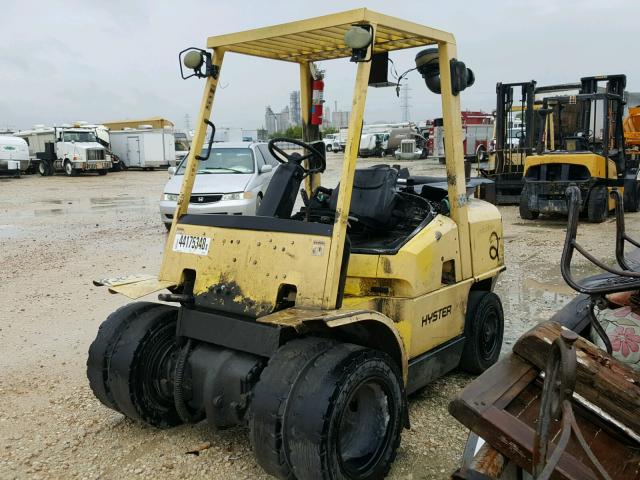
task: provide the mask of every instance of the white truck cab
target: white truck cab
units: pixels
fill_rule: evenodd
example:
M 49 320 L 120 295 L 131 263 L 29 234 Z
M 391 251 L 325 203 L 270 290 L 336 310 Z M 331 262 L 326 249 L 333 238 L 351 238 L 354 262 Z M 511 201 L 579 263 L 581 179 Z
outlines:
M 79 127 L 53 127 L 51 128 L 37 128 L 33 130 L 16 132 L 15 136 L 25 139 L 29 145 L 29 154 L 33 164 L 43 176 L 53 175 L 54 171 L 63 171 L 70 177 L 82 172 L 96 172 L 101 175 L 105 175 L 112 166 L 111 156 L 107 156 L 105 147 L 98 141 L 95 128 Z

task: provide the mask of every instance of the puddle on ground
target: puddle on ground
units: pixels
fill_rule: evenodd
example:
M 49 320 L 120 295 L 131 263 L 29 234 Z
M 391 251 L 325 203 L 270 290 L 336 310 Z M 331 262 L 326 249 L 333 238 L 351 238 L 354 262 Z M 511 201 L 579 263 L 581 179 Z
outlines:
M 15 225 L 9 224 L 2 224 L 0 227 L 0 239 L 13 239 L 17 238 L 21 236 L 21 229 Z
M 503 352 L 510 350 L 513 343 L 525 332 L 537 324 L 547 320 L 574 298 L 576 292 L 567 285 L 561 275 L 559 265 L 547 265 L 531 266 L 526 264 L 510 266 L 500 279 L 496 287 L 496 292 L 500 297 L 503 303 L 505 322 L 505 328 Z M 575 263 L 572 269 L 572 275 L 578 279 L 602 273 L 597 267 L 589 263 Z M 606 264 L 613 265 L 616 261 L 612 258 L 603 259 Z

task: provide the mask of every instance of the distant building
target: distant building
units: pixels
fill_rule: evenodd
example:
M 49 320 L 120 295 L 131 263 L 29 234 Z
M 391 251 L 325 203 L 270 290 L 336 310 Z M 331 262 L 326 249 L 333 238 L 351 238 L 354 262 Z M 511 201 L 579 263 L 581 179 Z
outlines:
M 267 106 L 265 110 L 265 128 L 269 135 L 270 134 L 274 133 L 278 130 L 277 121 L 277 117 L 273 111 L 270 106 Z
M 300 91 L 293 91 L 290 95 L 290 102 L 289 106 L 290 118 L 290 123 L 295 126 L 301 125 L 301 116 L 300 95 Z
M 275 113 L 270 106 L 267 106 L 265 110 L 265 129 L 267 130 L 268 134 L 272 134 L 276 132 L 282 132 L 288 128 L 291 125 L 290 112 L 289 106 L 283 108 L 280 113 Z

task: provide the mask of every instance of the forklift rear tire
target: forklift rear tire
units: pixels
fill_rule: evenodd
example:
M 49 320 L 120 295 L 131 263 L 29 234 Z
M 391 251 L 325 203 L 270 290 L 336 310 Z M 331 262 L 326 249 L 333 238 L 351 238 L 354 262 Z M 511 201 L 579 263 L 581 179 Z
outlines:
M 286 458 L 291 468 L 293 477 L 299 480 L 322 479 L 380 479 L 386 476 L 395 458 L 406 416 L 406 404 L 401 373 L 393 359 L 383 352 L 351 344 L 341 343 L 321 354 L 299 375 L 287 402 L 283 426 L 283 442 Z
M 608 213 L 608 201 L 607 188 L 603 186 L 597 186 L 592 188 L 589 194 L 587 205 L 587 215 L 589 223 L 601 223 L 606 220 Z
M 120 411 L 113 398 L 108 385 L 109 367 L 113 351 L 123 332 L 130 322 L 135 321 L 140 315 L 162 304 L 148 302 L 133 302 L 122 307 L 111 313 L 100 326 L 96 337 L 89 349 L 87 363 L 87 375 L 91 389 L 96 397 L 106 406 L 117 411 Z
M 502 344 L 504 329 L 503 309 L 499 298 L 494 292 L 478 291 L 470 291 L 465 322 L 465 343 L 459 366 L 465 371 L 472 374 L 480 374 L 489 368 L 498 360 Z
M 263 469 L 268 473 L 278 478 L 292 478 L 291 470 L 285 458 L 283 450 L 283 418 L 289 396 L 296 380 L 310 365 L 317 357 L 335 345 L 335 341 L 313 337 L 289 341 L 276 352 L 260 375 L 260 379 L 253 391 L 251 407 L 249 417 L 250 439 L 256 459 Z
M 528 204 L 528 198 L 525 190 L 524 189 L 520 197 L 519 204 L 519 209 L 520 217 L 525 220 L 536 220 L 539 216 L 539 212 L 530 210 Z
M 123 326 L 120 337 L 113 347 L 107 373 L 107 385 L 118 410 L 129 418 L 157 427 L 164 428 L 174 426 L 183 423 L 176 410 L 173 392 L 169 379 L 179 348 L 176 342 L 176 328 L 178 308 L 166 305 L 159 305 L 137 315 Z

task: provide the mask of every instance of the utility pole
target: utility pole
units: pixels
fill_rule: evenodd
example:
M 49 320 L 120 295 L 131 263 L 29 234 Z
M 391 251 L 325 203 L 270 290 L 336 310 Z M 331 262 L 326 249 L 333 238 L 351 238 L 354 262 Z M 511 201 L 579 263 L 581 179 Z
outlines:
M 410 122 L 410 105 L 409 101 L 411 98 L 409 95 L 410 88 L 407 81 L 401 85 L 401 102 L 400 106 L 401 110 L 401 117 L 403 122 Z

